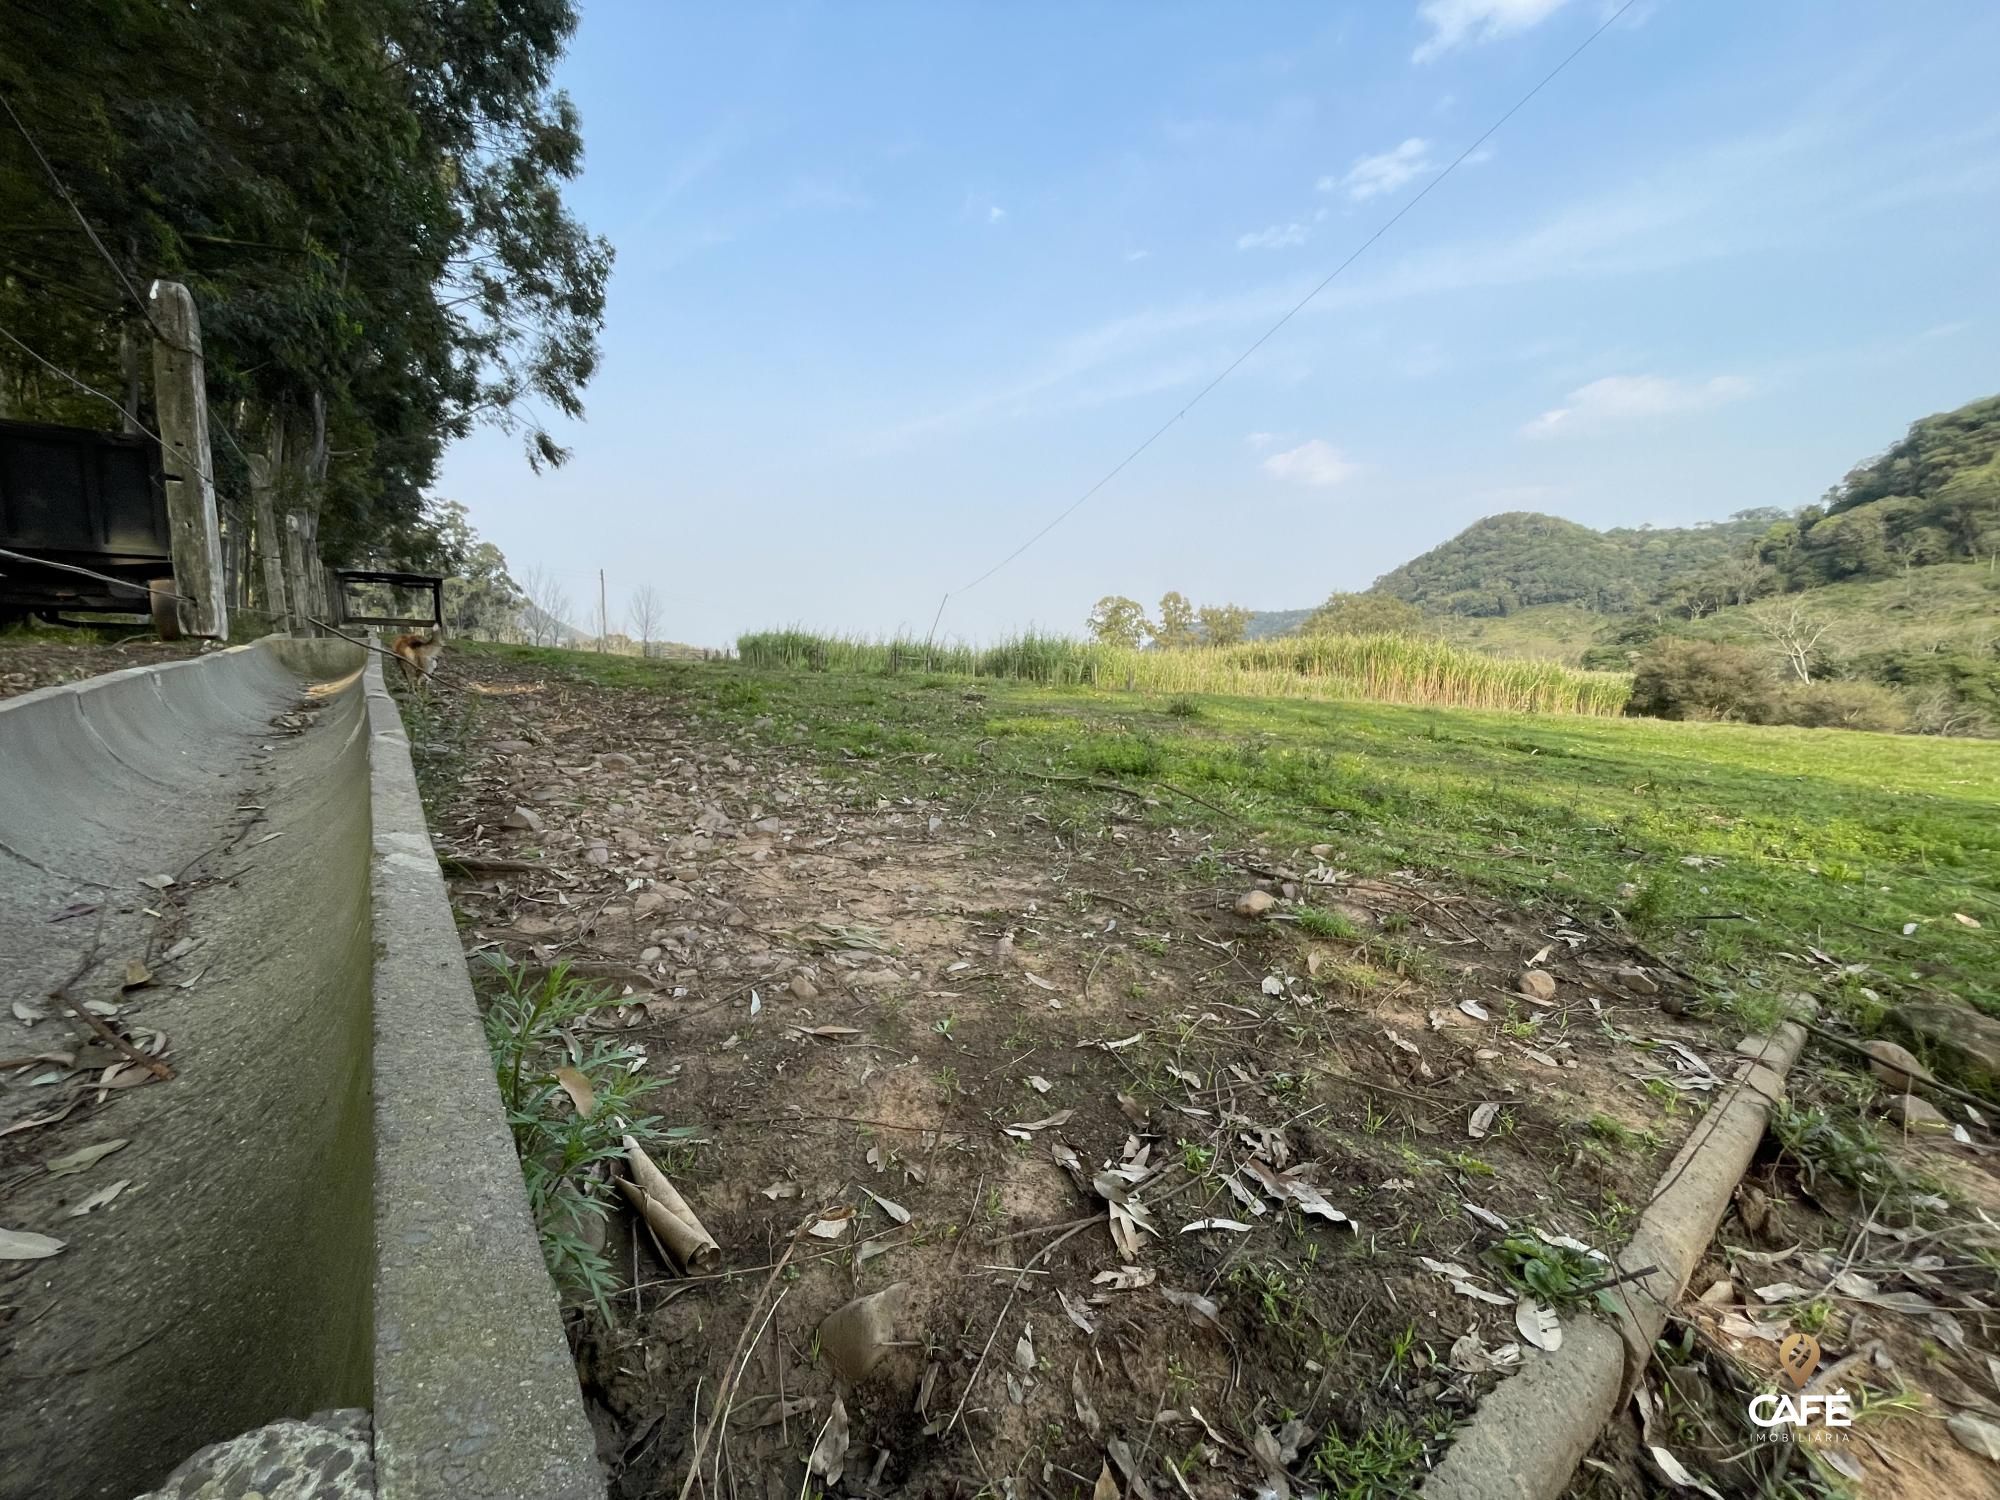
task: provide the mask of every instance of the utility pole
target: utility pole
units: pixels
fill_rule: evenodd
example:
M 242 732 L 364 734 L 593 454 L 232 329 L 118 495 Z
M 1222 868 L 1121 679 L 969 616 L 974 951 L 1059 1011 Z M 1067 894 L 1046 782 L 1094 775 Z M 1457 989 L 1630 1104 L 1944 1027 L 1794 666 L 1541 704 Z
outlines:
M 150 286 L 156 419 L 162 441 L 175 590 L 184 600 L 176 606 L 187 634 L 224 641 L 229 639 L 224 571 L 212 471 L 204 365 L 198 316 L 190 292 L 180 283 L 160 280 Z
M 605 581 L 604 569 L 599 569 L 600 592 L 600 628 L 598 649 L 601 655 L 606 649 L 608 630 L 608 614 L 606 606 Z

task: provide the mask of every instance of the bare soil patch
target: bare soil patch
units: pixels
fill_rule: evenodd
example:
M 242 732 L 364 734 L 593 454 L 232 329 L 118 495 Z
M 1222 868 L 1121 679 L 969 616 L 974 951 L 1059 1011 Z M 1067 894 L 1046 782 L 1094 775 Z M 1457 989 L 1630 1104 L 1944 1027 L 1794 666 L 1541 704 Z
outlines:
M 610 1253 L 632 1280 L 608 1326 L 580 1311 L 572 1321 L 580 1368 L 618 1495 L 677 1494 L 742 1332 L 752 1328 L 726 1434 L 704 1459 L 707 1485 L 794 1496 L 839 1402 L 850 1436 L 831 1491 L 913 1494 L 1089 1493 L 1107 1459 L 1130 1493 L 1236 1494 L 1279 1477 L 1390 1495 L 1415 1485 L 1486 1388 L 1526 1358 L 1503 1240 L 1527 1234 L 1612 1252 L 1700 1110 L 1733 1040 L 1679 1014 L 1685 983 L 1590 913 L 1508 909 L 1416 878 L 1352 879 L 1306 850 L 1231 847 L 1174 825 L 1172 801 L 1007 779 L 944 779 L 910 756 L 906 791 L 807 753 L 800 724 L 730 710 L 727 673 L 662 674 L 662 691 L 607 688 L 559 667 L 467 655 L 411 715 L 414 747 L 468 953 L 494 950 L 531 967 L 566 962 L 610 987 L 595 1022 L 646 1044 L 670 1125 L 697 1129 L 663 1164 L 725 1251 L 722 1274 L 678 1279 L 618 1219 Z M 891 1348 L 863 1380 L 840 1379 L 819 1328 L 851 1298 L 900 1287 Z M 803 1236 L 767 1299 L 758 1292 L 799 1231 L 845 1215 L 837 1237 Z M 1120 1245 L 1105 1189 L 1144 1219 Z M 1237 899 L 1256 888 L 1277 898 L 1264 918 L 1238 916 Z M 1530 966 L 1555 982 L 1546 1004 L 1519 993 Z
M 26 635 L 0 637 L 0 699 L 135 666 L 149 665 L 199 654 L 206 643 L 199 641 L 162 642 L 146 635 L 111 644 L 92 637 L 71 641 Z

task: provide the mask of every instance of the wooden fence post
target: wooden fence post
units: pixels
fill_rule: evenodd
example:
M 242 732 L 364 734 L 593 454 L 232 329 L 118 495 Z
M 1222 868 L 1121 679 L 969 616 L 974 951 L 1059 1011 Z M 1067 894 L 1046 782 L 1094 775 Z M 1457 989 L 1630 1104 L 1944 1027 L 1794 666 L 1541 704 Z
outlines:
M 191 295 L 182 284 L 159 279 L 148 290 L 155 339 L 153 350 L 156 418 L 163 447 L 175 590 L 184 600 L 177 607 L 185 633 L 225 641 L 228 637 L 225 577 L 209 440 L 208 410 L 199 321 Z

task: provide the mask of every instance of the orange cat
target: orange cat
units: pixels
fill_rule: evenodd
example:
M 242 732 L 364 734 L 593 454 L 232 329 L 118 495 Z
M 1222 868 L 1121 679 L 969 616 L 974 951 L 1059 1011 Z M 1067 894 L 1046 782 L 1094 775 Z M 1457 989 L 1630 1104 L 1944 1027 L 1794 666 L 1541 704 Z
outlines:
M 438 628 L 429 636 L 413 633 L 400 636 L 392 643 L 392 652 L 397 657 L 407 683 L 412 685 L 427 684 L 429 678 L 433 675 L 442 652 L 442 629 Z

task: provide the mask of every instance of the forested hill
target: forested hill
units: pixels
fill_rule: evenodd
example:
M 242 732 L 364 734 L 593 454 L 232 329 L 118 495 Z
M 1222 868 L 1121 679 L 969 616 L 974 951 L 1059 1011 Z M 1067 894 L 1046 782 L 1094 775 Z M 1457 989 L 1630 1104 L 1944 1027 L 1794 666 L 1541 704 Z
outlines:
M 1438 615 L 1503 617 L 1537 605 L 1569 605 L 1610 616 L 1662 605 L 1695 615 L 1776 592 L 1797 592 L 1830 584 L 1890 578 L 1929 565 L 1990 559 L 2000 550 L 2000 395 L 1918 420 L 1889 450 L 1856 466 L 1815 505 L 1740 511 L 1726 521 L 1681 528 L 1622 528 L 1600 532 L 1561 518 L 1519 511 L 1488 517 L 1377 580 L 1373 588 Z
M 1503 615 L 1538 604 L 1574 604 L 1605 614 L 1623 613 L 1658 599 L 1676 579 L 1723 565 L 1788 517 L 1783 510 L 1744 511 L 1727 521 L 1682 528 L 1621 528 L 1603 532 L 1561 518 L 1529 512 L 1510 512 L 1488 517 L 1377 580 L 1373 588 L 1432 612 L 1476 616 Z

